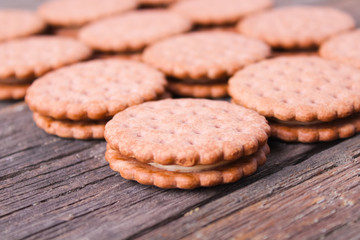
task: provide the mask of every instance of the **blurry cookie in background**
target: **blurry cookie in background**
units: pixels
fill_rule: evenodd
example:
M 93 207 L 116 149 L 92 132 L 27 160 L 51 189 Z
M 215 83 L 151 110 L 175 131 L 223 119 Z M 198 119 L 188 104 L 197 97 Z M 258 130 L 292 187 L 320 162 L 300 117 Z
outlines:
M 42 32 L 46 27 L 45 22 L 38 16 L 34 13 L 30 11 L 15 9 L 8 9 L 6 10 L 0 10 L 0 42 L 17 38 L 24 37 L 36 34 Z
M 46 2 L 39 6 L 37 13 L 50 25 L 60 27 L 68 27 L 81 26 L 88 23 L 99 19 L 105 17 L 125 12 L 136 8 L 138 4 L 136 0 L 51 0 Z
M 236 33 L 221 31 L 203 31 L 184 34 L 166 39 L 152 45 L 145 49 L 143 56 L 143 61 L 165 73 L 168 78 L 170 91 L 179 96 L 192 97 L 204 97 L 215 98 L 227 96 L 226 86 L 228 78 L 237 71 L 245 66 L 265 58 L 270 55 L 270 50 L 269 46 L 259 40 L 248 38 Z
M 352 16 L 345 12 L 338 9 L 328 7 L 308 6 L 293 6 L 289 7 L 282 7 L 263 12 L 250 16 L 239 22 L 237 28 L 239 32 L 247 36 L 259 39 L 264 41 L 274 48 L 292 49 L 297 48 L 308 48 L 317 47 L 322 43 L 328 39 L 343 32 L 347 31 L 355 27 L 355 22 Z
M 52 70 L 74 63 L 84 60 L 90 57 L 92 53 L 91 49 L 81 42 L 67 38 L 51 36 L 35 36 L 31 37 L 18 39 L 0 43 L 0 100 L 21 99 L 25 96 L 25 92 L 30 83 L 37 78 Z
M 170 10 L 177 12 L 187 17 L 192 20 L 195 24 L 200 25 L 216 25 L 233 24 L 235 23 L 247 15 L 255 13 L 271 7 L 273 4 L 273 0 L 183 0 L 177 2 L 170 7 Z

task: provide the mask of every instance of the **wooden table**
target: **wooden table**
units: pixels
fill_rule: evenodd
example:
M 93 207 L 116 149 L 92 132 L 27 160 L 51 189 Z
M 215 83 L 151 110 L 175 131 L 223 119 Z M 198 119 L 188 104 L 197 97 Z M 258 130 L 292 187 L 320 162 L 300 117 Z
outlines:
M 314 144 L 292 144 L 270 139 L 271 153 L 265 166 L 261 167 L 257 173 L 236 183 L 209 188 L 203 188 L 190 191 L 178 190 L 165 190 L 150 186 L 145 186 L 123 179 L 109 168 L 104 158 L 105 141 L 79 141 L 62 139 L 46 134 L 35 126 L 32 120 L 31 113 L 23 102 L 0 102 L 0 239 L 180 239 L 228 239 L 233 238 L 241 239 L 360 239 L 360 134 L 348 140 Z M 360 2 L 356 0 L 335 0 L 301 1 L 277 0 L 277 5 L 300 3 L 330 5 L 344 9 L 351 13 L 360 21 Z M 34 7 L 41 0 L 1 0 L 0 7 Z

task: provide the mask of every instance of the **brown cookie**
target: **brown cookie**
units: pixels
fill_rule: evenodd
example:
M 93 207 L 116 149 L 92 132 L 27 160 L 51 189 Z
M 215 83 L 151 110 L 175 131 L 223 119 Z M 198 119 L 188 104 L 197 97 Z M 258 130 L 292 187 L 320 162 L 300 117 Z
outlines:
M 0 100 L 15 100 L 22 99 L 25 97 L 26 91 L 30 85 L 31 84 L 4 84 L 0 83 Z
M 62 120 L 58 120 L 36 113 L 33 114 L 33 118 L 37 126 L 45 131 L 50 134 L 65 138 L 86 139 L 100 139 L 104 138 L 104 133 L 106 121 L 80 121 Z
M 38 79 L 28 90 L 26 97 L 26 101 L 32 111 L 37 112 L 42 115 L 51 117 L 55 119 L 82 120 L 102 120 L 108 118 L 130 106 L 142 103 L 142 102 L 156 99 L 158 95 L 163 94 L 166 80 L 162 73 L 140 62 L 116 59 L 109 59 L 107 60 L 95 60 L 66 67 L 50 73 Z
M 233 162 L 207 170 L 191 172 L 180 172 L 161 169 L 138 161 L 130 158 L 125 157 L 119 154 L 119 152 L 108 147 L 106 153 L 105 157 L 114 171 L 118 171 L 124 179 L 134 180 L 142 184 L 150 185 L 154 185 L 161 188 L 171 188 L 192 189 L 198 187 L 208 187 L 216 185 L 234 182 L 241 178 L 252 174 L 256 171 L 258 167 L 264 164 L 266 160 L 266 156 L 269 152 L 269 148 L 267 144 L 264 144 L 257 152 L 250 156 L 244 157 L 234 162 Z
M 326 40 L 340 33 L 355 27 L 355 21 L 349 14 L 337 9 L 326 7 L 304 6 L 293 6 L 289 7 L 284 7 L 275 9 L 247 17 L 236 26 L 240 32 L 247 36 L 257 38 L 263 40 L 273 47 L 290 49 L 291 48 L 308 48 L 314 46 L 318 46 Z
M 180 79 L 189 78 L 195 81 L 204 82 L 202 79 L 206 78 L 206 82 L 212 82 L 217 81 L 222 78 L 226 78 L 230 76 L 240 69 L 247 65 L 267 57 L 270 53 L 270 49 L 267 45 L 260 41 L 244 37 L 238 34 L 224 31 L 207 31 L 203 32 L 197 32 L 179 35 L 156 43 L 145 49 L 143 56 L 143 60 L 148 64 L 164 72 L 166 75 Z
M 270 129 L 265 118 L 255 112 L 224 101 L 216 101 L 201 99 L 170 99 L 146 103 L 129 108 L 117 114 L 112 120 L 107 123 L 105 131 L 105 138 L 110 146 L 124 156 L 132 158 L 144 163 L 156 163 L 166 165 L 174 164 L 183 166 L 204 165 L 214 164 L 223 161 L 232 162 L 243 156 L 247 156 L 256 152 L 260 147 L 266 143 Z
M 136 51 L 143 49 L 146 46 L 162 39 L 164 39 L 177 34 L 185 32 L 191 29 L 192 25 L 191 21 L 184 17 L 176 13 L 166 10 L 153 9 L 155 10 L 144 10 L 136 11 L 98 21 L 83 28 L 79 34 L 79 38 L 94 49 L 106 52 L 113 52 Z
M 38 36 L 34 37 L 31 37 L 9 41 L 8 42 L 0 43 L 0 78 L 0 82 L 11 79 L 23 80 L 27 82 L 31 79 L 41 76 L 47 72 L 85 59 L 91 56 L 91 50 L 82 43 L 75 40 L 61 37 L 45 36 Z
M 171 8 L 171 10 L 178 12 L 191 19 L 195 23 L 201 25 L 218 25 L 230 23 L 234 23 L 244 16 L 272 7 L 272 0 L 206 0 L 188 0 L 186 1 L 180 1 L 174 4 Z
M 288 124 L 285 122 L 269 121 L 271 128 L 271 135 L 275 137 L 279 138 L 285 141 L 293 141 L 309 143 L 311 142 L 326 141 L 330 141 L 335 140 L 341 138 L 347 138 L 352 136 L 356 133 L 360 132 L 360 114 L 355 114 L 351 116 L 346 118 L 336 120 L 331 122 L 310 124 L 311 125 L 300 125 Z
M 301 122 L 321 121 L 325 122 L 346 117 L 360 111 L 360 70 L 346 65 L 316 57 L 281 57 L 263 61 L 259 63 L 249 66 L 235 74 L 229 81 L 229 94 L 233 98 L 234 102 L 241 105 L 254 110 L 267 117 L 273 117 L 277 119 L 285 121 L 294 120 Z
M 352 32 L 342 34 L 331 39 L 321 45 L 319 52 L 321 57 L 332 60 L 351 65 L 355 67 L 360 68 L 360 29 Z
M 38 9 L 38 14 L 49 24 L 56 26 L 80 26 L 92 21 L 98 20 L 98 19 L 134 9 L 137 7 L 137 0 L 51 0 L 53 1 L 48 1 L 41 5 Z
M 46 25 L 42 19 L 30 11 L 10 9 L 8 10 L 0 10 L 0 42 L 3 41 L 12 39 L 20 37 L 24 37 L 38 33 L 45 29 Z
M 227 89 L 227 83 L 221 83 L 199 84 L 193 84 L 184 82 L 172 81 L 168 81 L 168 87 L 167 85 L 168 90 L 177 95 L 178 96 L 188 97 L 203 98 L 220 98 L 228 96 Z

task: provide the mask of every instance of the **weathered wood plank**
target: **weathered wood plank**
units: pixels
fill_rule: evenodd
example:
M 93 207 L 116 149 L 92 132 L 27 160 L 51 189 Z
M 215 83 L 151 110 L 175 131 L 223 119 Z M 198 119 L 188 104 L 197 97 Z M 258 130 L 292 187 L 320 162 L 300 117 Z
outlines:
M 189 238 L 199 236 L 217 236 L 210 226 L 214 228 L 219 224 L 217 230 L 221 228 L 229 230 L 230 234 L 234 235 L 242 229 L 244 234 L 255 228 L 259 234 L 264 230 L 256 227 L 261 226 L 261 221 L 271 221 L 271 216 L 262 217 L 262 209 L 257 207 L 267 203 L 270 208 L 275 203 L 270 202 L 266 199 L 285 199 L 291 199 L 293 195 L 299 189 L 308 189 L 308 191 L 304 191 L 299 195 L 312 197 L 317 188 L 322 189 L 316 179 L 320 176 L 325 181 L 330 177 L 333 184 L 328 186 L 332 189 L 343 189 L 341 193 L 346 194 L 347 190 L 351 190 L 352 198 L 358 198 L 360 193 L 358 188 L 354 185 L 359 185 L 360 181 L 359 173 L 360 151 L 360 134 L 354 138 L 341 143 L 329 149 L 323 151 L 300 163 L 294 165 L 290 165 L 278 172 L 263 178 L 249 185 L 219 199 L 208 203 L 188 216 L 183 217 L 171 222 L 167 222 L 155 230 L 148 229 L 149 233 L 144 232 L 137 235 L 141 239 L 151 239 L 168 238 L 177 239 L 189 236 Z M 294 214 L 297 208 L 304 210 L 307 206 L 302 201 L 296 202 L 296 198 L 285 212 L 290 214 L 279 226 L 283 226 L 287 222 L 291 221 L 291 213 Z M 242 228 L 242 226 L 235 223 L 237 221 L 243 223 L 249 220 L 249 215 L 241 214 L 248 209 L 254 212 L 254 216 L 249 223 L 249 229 Z M 335 179 L 340 178 L 344 169 L 353 169 L 348 173 L 351 182 L 340 182 Z M 348 206 L 353 211 L 359 211 L 359 202 L 353 204 Z M 329 201 L 325 201 L 323 207 L 332 206 Z M 278 212 L 276 212 L 276 208 L 271 208 L 275 215 L 282 215 Z M 342 224 L 346 224 L 349 219 L 342 218 Z M 335 223 L 338 217 L 329 216 Z M 321 234 L 314 229 L 313 234 Z M 235 222 L 229 221 L 233 218 L 237 218 Z M 274 235 L 268 239 L 277 239 Z M 225 230 L 218 233 L 226 234 Z M 318 228 L 317 231 L 322 231 L 322 228 Z M 355 214 L 356 219 L 360 216 Z M 306 231 L 307 227 L 301 230 Z M 327 191 L 327 187 L 322 190 Z M 357 228 L 352 228 L 353 232 Z M 320 233 L 324 235 L 326 231 Z
M 219 187 L 192 191 L 170 190 L 163 190 L 123 180 L 120 176 L 109 169 L 104 159 L 105 142 L 101 141 L 82 141 L 66 140 L 48 135 L 34 125 L 30 112 L 25 105 L 21 104 L 15 107 L 7 108 L 0 112 L 0 129 L 15 125 L 1 132 L 0 139 L 6 142 L 4 146 L 0 146 L 0 162 L 3 166 L 0 170 L 1 183 L 0 188 L 0 225 L 5 227 L 5 238 L 54 238 L 62 236 L 75 239 L 85 236 L 93 237 L 100 236 L 106 236 L 112 238 L 126 238 L 164 222 L 180 217 L 195 206 L 199 206 L 215 200 L 255 182 L 264 177 L 305 159 L 314 154 L 337 143 L 330 143 L 306 145 L 300 144 L 288 144 L 277 141 L 271 141 L 272 154 L 267 165 L 255 175 L 237 183 Z M 88 224 L 93 224 L 98 227 L 89 229 Z M 21 145 L 16 144 L 21 141 Z

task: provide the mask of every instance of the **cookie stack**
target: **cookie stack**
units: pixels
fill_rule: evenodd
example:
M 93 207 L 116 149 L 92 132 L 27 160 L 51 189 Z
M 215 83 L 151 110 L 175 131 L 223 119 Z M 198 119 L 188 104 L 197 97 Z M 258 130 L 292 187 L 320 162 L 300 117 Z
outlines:
M 47 72 L 61 67 L 67 65 L 81 61 L 90 57 L 92 52 L 87 46 L 78 41 L 61 37 L 45 36 L 36 36 L 26 38 L 8 41 L 0 43 L 0 100 L 23 99 L 27 89 L 33 80 L 43 75 Z
M 164 188 L 177 188 L 190 189 L 202 186 L 212 186 L 220 184 L 233 182 L 256 171 L 257 167 L 263 164 L 269 151 L 267 140 L 270 129 L 265 118 L 253 111 L 224 101 L 217 101 L 194 99 L 171 99 L 146 103 L 131 107 L 117 114 L 106 126 L 105 135 L 108 145 L 106 153 L 106 158 L 112 169 L 119 172 L 124 178 L 136 181 L 143 184 L 152 185 Z
M 130 106 L 136 105 L 146 101 L 158 99 L 164 92 L 166 80 L 162 73 L 138 62 L 118 59 L 112 59 L 108 60 L 96 60 L 84 63 L 80 63 L 51 72 L 37 80 L 28 90 L 26 97 L 26 102 L 34 113 L 34 119 L 37 125 L 50 134 L 54 134 L 60 137 L 82 139 L 103 138 L 105 123 L 114 115 Z
M 281 57 L 268 60 L 249 66 L 235 74 L 229 81 L 229 91 L 234 103 L 238 104 L 257 111 L 268 118 L 270 123 L 272 136 L 288 141 L 310 142 L 327 141 L 349 137 L 360 131 L 360 71 L 354 67 L 315 57 Z
M 179 96 L 192 97 L 218 98 L 227 96 L 227 79 L 238 70 L 245 66 L 265 58 L 270 54 L 270 48 L 264 43 L 258 40 L 247 38 L 235 33 L 220 31 L 204 31 L 179 35 L 156 43 L 145 49 L 143 56 L 143 61 L 148 64 L 158 69 L 167 75 L 169 83 L 168 87 L 170 91 Z

